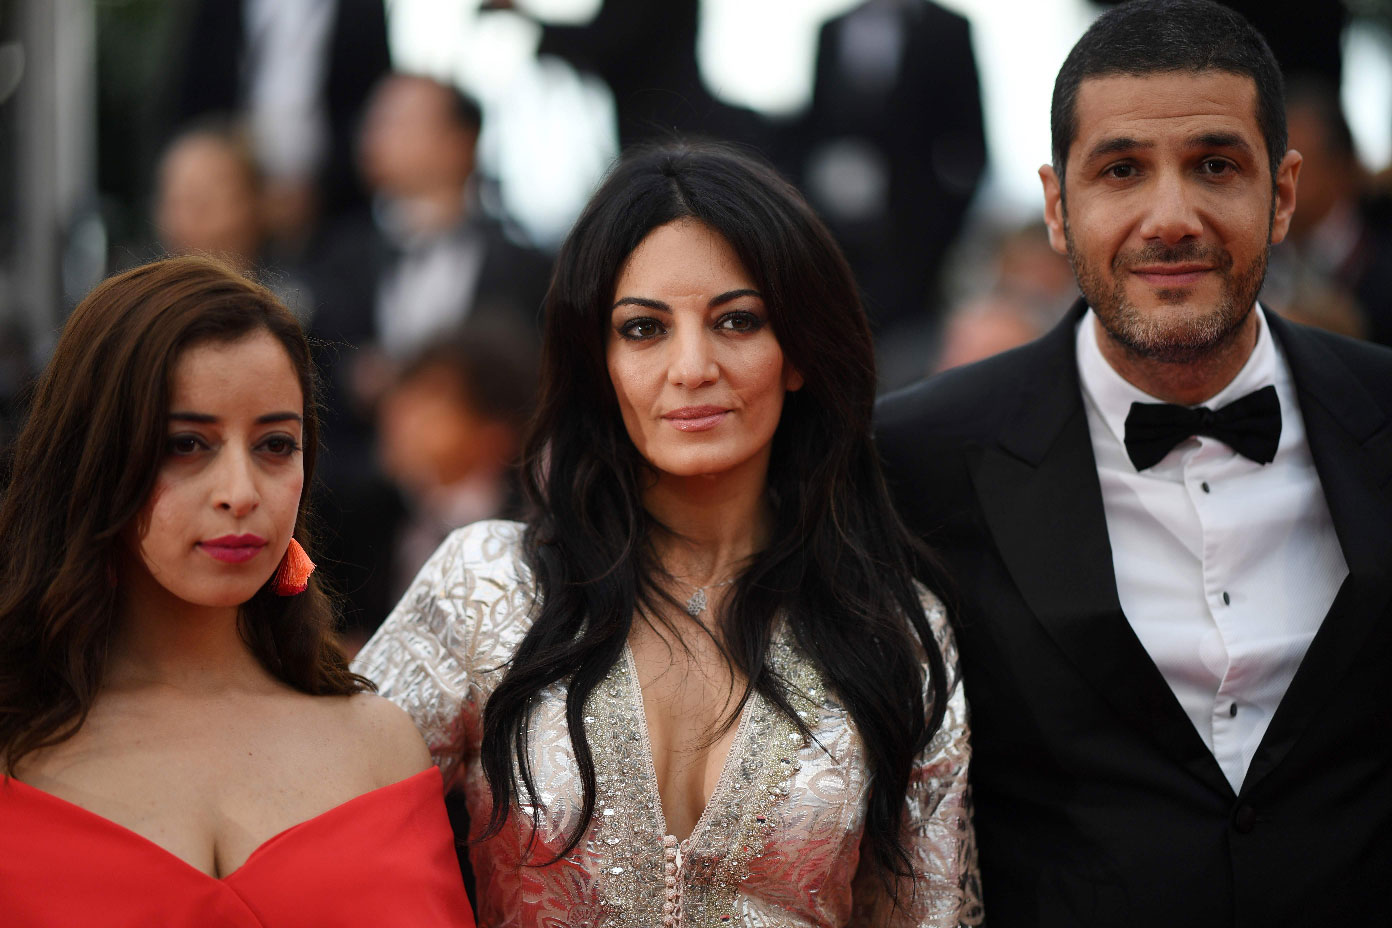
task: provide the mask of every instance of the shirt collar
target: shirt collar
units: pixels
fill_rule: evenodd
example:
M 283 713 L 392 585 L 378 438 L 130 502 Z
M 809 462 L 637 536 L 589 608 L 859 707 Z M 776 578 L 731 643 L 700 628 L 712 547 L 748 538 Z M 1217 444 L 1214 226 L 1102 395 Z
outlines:
M 1152 403 L 1164 402 L 1126 381 L 1105 359 L 1098 344 L 1094 311 L 1090 307 L 1077 325 L 1076 349 L 1082 390 L 1085 398 L 1094 405 L 1118 441 L 1124 442 L 1126 420 L 1133 402 Z M 1276 382 L 1277 368 L 1276 348 L 1261 307 L 1258 303 L 1254 309 L 1258 325 L 1257 342 L 1250 356 L 1233 380 L 1213 397 L 1201 404 L 1211 409 L 1217 409 L 1253 391 Z

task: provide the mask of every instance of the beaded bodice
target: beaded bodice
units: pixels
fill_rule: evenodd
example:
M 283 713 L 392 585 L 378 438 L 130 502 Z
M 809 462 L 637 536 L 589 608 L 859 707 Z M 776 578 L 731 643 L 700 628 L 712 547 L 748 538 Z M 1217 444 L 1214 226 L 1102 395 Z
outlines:
M 682 926 L 834 926 L 875 922 L 934 926 L 978 923 L 980 906 L 966 795 L 967 750 L 964 708 L 955 673 L 956 659 L 941 607 L 932 599 L 928 611 L 951 671 L 951 698 L 943 728 L 914 771 L 908 802 L 908 844 L 920 879 L 900 892 L 903 904 L 890 918 L 877 882 L 857 875 L 868 778 L 861 743 L 846 711 L 785 634 L 778 635 L 768 661 L 789 685 L 793 705 L 813 735 L 810 739 L 757 692 L 747 701 L 715 790 L 688 840 L 667 835 L 632 654 L 615 665 L 587 702 L 584 720 L 596 766 L 596 811 L 579 845 L 555 863 L 533 866 L 554 859 L 579 821 L 583 793 L 565 723 L 565 687 L 557 684 L 538 697 L 529 724 L 535 807 L 515 808 L 502 832 L 472 848 L 480 925 L 570 928 Z M 359 657 L 356 667 L 415 717 L 444 773 L 464 788 L 475 837 L 489 818 L 491 796 L 478 757 L 482 708 L 529 625 L 534 589 L 519 552 L 521 525 L 486 521 L 456 532 L 427 564 L 404 599 Z

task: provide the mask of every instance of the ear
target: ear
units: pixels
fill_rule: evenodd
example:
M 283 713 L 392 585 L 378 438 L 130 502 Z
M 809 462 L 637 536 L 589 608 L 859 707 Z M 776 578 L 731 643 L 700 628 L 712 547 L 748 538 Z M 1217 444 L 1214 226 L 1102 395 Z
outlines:
M 796 368 L 790 363 L 785 360 L 783 376 L 785 392 L 794 392 L 802 388 L 804 384 L 804 378 Z
M 1048 228 L 1051 247 L 1060 254 L 1067 255 L 1062 183 L 1051 165 L 1045 164 L 1037 170 L 1043 186 L 1044 202 L 1044 219 Z
M 1285 238 L 1288 232 L 1291 219 L 1296 207 L 1296 194 L 1298 177 L 1303 159 L 1298 151 L 1292 149 L 1287 151 L 1278 168 L 1275 180 L 1275 200 L 1272 222 L 1270 244 L 1278 244 Z

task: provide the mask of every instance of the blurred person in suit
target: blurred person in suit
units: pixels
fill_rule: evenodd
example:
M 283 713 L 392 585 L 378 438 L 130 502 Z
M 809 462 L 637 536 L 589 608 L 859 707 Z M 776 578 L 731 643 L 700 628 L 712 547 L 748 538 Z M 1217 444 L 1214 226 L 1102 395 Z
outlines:
M 197 255 L 219 257 L 244 275 L 258 279 L 303 320 L 307 312 L 305 291 L 296 266 L 275 250 L 267 220 L 268 190 L 245 127 L 236 122 L 212 117 L 190 126 L 173 139 L 162 154 L 156 172 L 153 217 L 159 247 L 165 255 Z
M 257 162 L 273 192 L 266 220 L 272 236 L 291 249 L 306 246 L 321 221 L 361 204 L 365 198 L 351 158 L 356 127 L 371 88 L 390 68 L 384 0 L 195 0 L 189 6 L 171 84 L 171 118 L 174 131 L 195 120 L 212 115 L 241 115 L 250 123 Z
M 575 24 L 538 21 L 542 35 L 536 54 L 561 58 L 579 70 L 594 74 L 608 86 L 614 99 L 620 148 L 625 149 L 636 142 L 668 139 L 677 134 L 695 134 L 738 142 L 769 152 L 774 142 L 772 128 L 765 118 L 751 110 L 721 102 L 708 88 L 702 77 L 697 54 L 701 3 L 697 0 L 602 0 L 591 21 Z M 479 8 L 484 11 L 508 10 L 531 18 L 525 7 L 510 0 L 486 0 Z
M 1392 346 L 1392 198 L 1372 194 L 1367 172 L 1362 167 L 1334 85 L 1309 77 L 1291 80 L 1287 95 L 1287 116 L 1291 147 L 1302 153 L 1299 206 L 1292 218 L 1289 238 L 1272 252 L 1270 298 L 1277 310 L 1304 321 Z M 1319 302 L 1302 298 L 1310 290 L 1329 294 Z
M 310 328 L 328 346 L 324 356 L 328 401 L 325 482 L 338 500 L 325 510 L 341 522 L 334 534 L 344 547 L 338 558 L 341 581 L 353 601 L 348 613 L 374 620 L 387 612 L 391 549 L 383 534 L 363 534 L 361 525 L 385 517 L 396 508 L 394 491 L 379 469 L 375 445 L 376 406 L 404 363 L 444 335 L 466 338 L 481 330 L 509 332 L 530 365 L 536 363 L 538 315 L 550 276 L 550 258 L 518 241 L 506 224 L 486 211 L 478 188 L 475 153 L 483 116 L 478 103 L 452 85 L 419 75 L 391 74 L 373 91 L 363 122 L 358 148 L 360 168 L 372 194 L 371 208 L 346 218 L 329 231 L 305 270 L 315 310 Z
M 926 0 L 869 0 L 823 25 L 819 37 L 812 102 L 798 132 L 802 152 L 801 185 L 836 235 L 854 269 L 880 342 L 931 324 L 937 309 L 940 264 L 960 231 L 969 204 L 986 164 L 986 148 L 978 78 L 967 19 Z M 882 382 L 901 385 L 922 373 L 921 357 L 908 371 L 883 370 Z

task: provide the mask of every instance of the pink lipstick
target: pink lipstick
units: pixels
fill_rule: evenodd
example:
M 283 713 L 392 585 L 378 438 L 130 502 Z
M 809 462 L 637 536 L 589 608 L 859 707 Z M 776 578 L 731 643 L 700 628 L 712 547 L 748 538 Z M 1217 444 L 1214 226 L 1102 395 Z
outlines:
M 716 406 L 705 405 L 684 407 L 664 413 L 663 419 L 677 429 L 686 432 L 704 431 L 713 428 L 721 422 L 730 410 Z
M 201 541 L 197 545 L 204 553 L 217 560 L 227 563 L 243 563 L 255 557 L 267 544 L 266 539 L 254 534 L 222 536 Z

